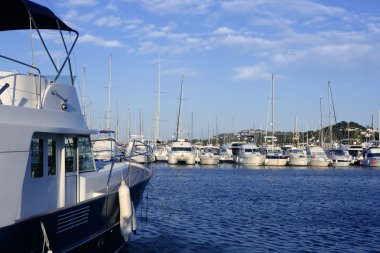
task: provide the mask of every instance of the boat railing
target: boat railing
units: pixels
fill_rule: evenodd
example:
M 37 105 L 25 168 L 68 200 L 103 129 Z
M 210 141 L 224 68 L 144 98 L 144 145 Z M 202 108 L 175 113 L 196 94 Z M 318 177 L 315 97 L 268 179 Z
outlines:
M 133 161 L 133 158 L 137 156 L 146 156 L 149 158 L 153 157 L 153 147 L 141 141 L 137 140 L 133 140 L 132 144 L 131 151 L 126 155 L 125 160 L 129 161 Z M 142 146 L 145 148 L 143 149 L 139 149 L 135 148 L 138 146 Z
M 128 162 L 128 175 L 127 175 L 129 180 L 131 179 L 130 174 L 131 176 L 132 165 L 134 161 L 133 158 L 137 156 L 144 155 L 151 157 L 153 156 L 153 148 L 149 145 L 145 143 L 140 141 L 134 140 L 132 146 L 131 152 L 127 155 L 123 156 L 123 157 L 119 155 L 110 159 L 111 163 L 112 162 L 107 181 L 107 195 L 109 191 L 109 183 L 113 173 L 113 169 L 116 162 L 118 162 L 122 160 L 124 160 Z M 142 145 L 146 147 L 146 151 L 143 152 L 135 151 L 135 146 L 138 145 Z M 152 171 L 151 160 L 149 164 L 150 165 L 144 167 L 149 170 Z M 128 185 L 131 185 L 131 182 L 128 182 Z
M 28 67 L 37 71 L 39 73 L 37 74 L 32 74 L 36 77 L 38 77 L 39 83 L 39 91 L 37 88 L 36 91 L 34 93 L 37 97 L 37 103 L 36 107 L 39 109 L 41 109 L 42 105 L 42 95 L 41 97 L 42 89 L 42 82 L 41 73 L 40 69 L 34 66 L 17 60 L 3 55 L 0 55 L 0 57 L 6 60 L 8 60 L 24 66 Z M 2 91 L 0 94 L 4 92 L 8 87 L 9 89 L 11 84 L 7 83 L 4 83 L 0 88 Z M 13 76 L 18 75 L 18 73 L 14 73 L 14 74 L 0 77 L 0 80 Z M 14 105 L 15 96 L 11 99 L 12 101 L 12 105 Z M 14 89 L 15 84 L 14 83 L 11 87 L 11 89 Z

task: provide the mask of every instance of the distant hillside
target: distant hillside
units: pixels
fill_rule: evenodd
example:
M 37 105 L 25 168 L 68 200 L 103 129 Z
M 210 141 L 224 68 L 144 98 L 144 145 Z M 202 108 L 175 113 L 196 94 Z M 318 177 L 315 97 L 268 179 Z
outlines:
M 367 138 L 378 138 L 378 134 L 377 132 L 374 134 L 371 128 L 363 126 L 355 122 L 350 122 L 342 121 L 332 126 L 333 138 L 332 138 L 334 142 L 338 142 L 339 140 L 348 139 L 348 137 L 351 141 L 362 142 Z M 217 143 L 221 144 L 226 143 L 233 141 L 248 141 L 246 142 L 254 141 L 259 144 L 262 144 L 264 140 L 265 131 L 260 129 L 252 129 L 248 130 L 243 130 L 237 133 L 225 133 L 212 137 L 212 141 L 215 145 Z M 317 143 L 320 138 L 320 130 L 315 131 L 301 132 L 298 133 L 300 143 L 306 143 L 307 139 L 311 143 Z M 285 132 L 279 131 L 275 133 L 277 139 L 277 143 L 281 145 L 287 144 L 295 142 L 295 133 L 291 132 Z M 327 126 L 323 128 L 323 136 L 324 142 L 330 142 L 329 131 L 329 127 Z M 201 142 L 206 140 L 196 140 Z

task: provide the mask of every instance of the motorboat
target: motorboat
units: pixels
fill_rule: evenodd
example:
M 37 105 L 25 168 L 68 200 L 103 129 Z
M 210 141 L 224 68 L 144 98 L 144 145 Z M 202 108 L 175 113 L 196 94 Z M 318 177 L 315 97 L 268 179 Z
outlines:
M 199 163 L 203 165 L 216 165 L 219 163 L 220 157 L 220 150 L 218 147 L 210 146 L 203 146 L 205 147 L 201 147 L 199 151 Z
M 222 145 L 220 149 L 220 161 L 223 162 L 231 162 L 233 161 L 231 145 L 229 144 L 225 144 L 227 145 Z
M 28 0 L 3 0 L 1 5 L 4 11 L 0 23 L 0 31 L 29 30 L 36 32 L 45 45 L 43 30 L 57 31 L 64 44 L 66 57 L 59 66 L 50 58 L 56 72 L 52 79 L 42 74 L 44 66 L 31 65 L 8 56 L 0 55 L 4 66 L 15 65 L 26 72 L 0 71 L 0 162 L 1 166 L 0 189 L 0 252 L 114 252 L 123 247 L 132 232 L 137 229 L 136 218 L 136 210 L 143 200 L 145 189 L 152 175 L 152 169 L 135 163 L 111 161 L 98 168 L 94 160 L 90 136 L 98 131 L 88 129 L 79 102 L 70 65 L 70 56 L 79 36 L 78 32 L 69 27 L 48 8 Z M 69 78 L 62 78 L 62 70 L 69 71 Z M 66 31 L 74 36 L 68 45 Z
M 100 130 L 99 133 L 101 136 L 100 138 L 92 139 L 93 155 L 95 160 L 106 161 L 110 161 L 115 159 L 120 160 L 122 156 L 119 152 L 117 141 L 115 140 L 111 134 L 114 134 L 114 131 L 108 130 Z
M 144 137 L 140 135 L 131 135 L 129 145 L 128 143 L 126 154 L 131 157 L 132 161 L 139 163 L 149 163 L 153 162 L 153 152 L 151 152 L 152 148 L 148 145 L 144 139 Z
M 308 166 L 315 167 L 328 167 L 330 163 L 330 161 L 327 156 L 325 152 L 322 147 L 316 146 L 312 146 L 307 149 L 307 155 L 308 153 L 309 161 Z
M 353 165 L 360 165 L 360 162 L 363 158 L 363 154 L 365 147 L 362 145 L 352 144 L 354 145 L 348 145 L 344 146 L 345 150 L 347 150 L 349 154 L 352 158 L 351 163 Z
M 240 142 L 233 142 L 230 144 L 230 148 L 232 153 L 232 161 L 236 163 L 237 162 L 237 158 L 240 151 L 241 151 L 241 147 L 242 143 Z
M 154 149 L 154 160 L 157 162 L 164 161 L 165 163 L 168 159 L 168 153 L 170 150 L 169 146 L 163 143 L 157 143 Z
M 352 156 L 349 154 L 347 150 L 341 149 L 332 149 L 327 152 L 327 156 L 330 160 L 330 166 L 337 167 L 348 167 L 350 164 L 352 160 Z
M 363 158 L 360 162 L 360 165 L 368 167 L 380 167 L 380 147 L 378 146 L 373 146 L 375 147 L 370 147 L 365 150 L 364 149 Z
M 268 147 L 263 147 L 262 150 L 263 154 L 265 154 L 265 158 L 264 163 L 265 166 L 284 166 L 287 164 L 288 160 L 289 157 L 283 153 L 283 151 L 280 147 L 276 146 L 266 146 Z
M 256 145 L 255 143 L 246 143 L 248 144 L 243 144 L 241 145 L 241 149 L 238 155 L 237 156 L 237 163 L 241 165 L 263 165 L 265 159 L 265 155 L 262 154 L 259 149 Z
M 286 151 L 289 158 L 287 164 L 289 166 L 307 166 L 309 161 L 308 156 L 307 158 L 307 153 L 305 148 L 296 147 L 292 147 Z
M 177 164 L 184 163 L 188 165 L 194 165 L 195 163 L 195 153 L 192 146 L 190 142 L 183 139 L 179 139 L 178 141 L 173 142 L 171 146 L 171 150 L 168 154 L 168 163 L 171 164 Z

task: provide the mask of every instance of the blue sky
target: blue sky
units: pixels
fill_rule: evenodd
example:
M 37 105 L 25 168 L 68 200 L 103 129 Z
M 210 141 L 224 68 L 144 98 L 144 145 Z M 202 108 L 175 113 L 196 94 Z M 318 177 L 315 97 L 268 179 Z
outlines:
M 127 108 L 131 109 L 132 133 L 136 133 L 139 125 L 139 109 L 143 109 L 144 123 L 144 135 L 152 139 L 156 106 L 157 88 L 157 64 L 159 55 L 161 60 L 161 138 L 168 138 L 175 132 L 181 75 L 184 74 L 184 111 L 183 118 L 185 131 L 189 128 L 191 112 L 193 116 L 194 136 L 207 138 L 208 125 L 214 134 L 217 119 L 219 132 L 229 132 L 253 128 L 266 128 L 271 80 L 271 73 L 275 73 L 275 125 L 277 130 L 292 130 L 295 117 L 297 117 L 299 130 L 316 130 L 319 126 L 319 101 L 321 96 L 323 103 L 323 123 L 328 125 L 327 82 L 331 81 L 337 120 L 354 121 L 364 125 L 370 125 L 373 114 L 377 128 L 380 99 L 380 2 L 376 0 L 349 1 L 343 0 L 316 1 L 302 0 L 233 0 L 229 1 L 211 0 L 62 0 L 53 1 L 41 0 L 35 1 L 50 8 L 61 18 L 81 34 L 75 52 L 74 71 L 78 78 L 77 88 L 81 88 L 83 77 L 83 67 L 86 67 L 86 103 L 91 109 L 91 126 L 97 128 L 101 127 L 101 119 L 107 108 L 107 86 L 109 78 L 109 56 L 112 55 L 112 126 L 116 117 L 116 99 L 119 106 L 121 136 L 125 136 Z M 12 35 L 19 48 L 19 58 L 30 59 L 30 40 L 21 39 L 21 34 Z M 46 72 L 50 70 L 46 56 L 40 53 L 42 47 L 35 41 L 35 60 L 46 67 Z M 45 32 L 52 45 L 54 57 L 59 58 L 63 54 L 58 50 L 57 37 Z

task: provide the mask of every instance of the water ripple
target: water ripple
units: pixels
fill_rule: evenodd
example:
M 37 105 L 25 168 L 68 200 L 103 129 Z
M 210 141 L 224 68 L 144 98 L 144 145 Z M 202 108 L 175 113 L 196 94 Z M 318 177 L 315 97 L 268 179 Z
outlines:
M 161 164 L 156 165 L 154 177 L 151 182 L 154 188 L 149 190 L 148 222 L 140 221 L 140 227 L 137 235 L 133 235 L 123 252 L 375 252 L 380 250 L 380 171 L 362 168 L 334 169 L 319 169 L 305 168 L 299 169 L 283 168 L 279 169 L 265 168 L 252 168 L 224 165 L 218 168 L 208 167 L 204 169 L 198 166 L 186 167 L 177 167 Z

